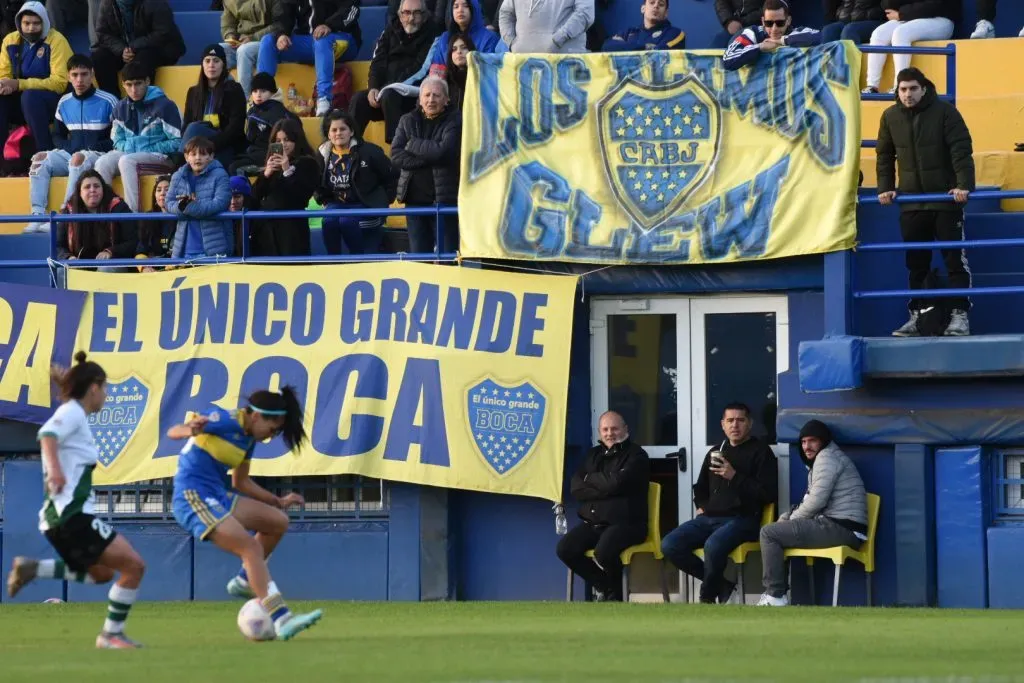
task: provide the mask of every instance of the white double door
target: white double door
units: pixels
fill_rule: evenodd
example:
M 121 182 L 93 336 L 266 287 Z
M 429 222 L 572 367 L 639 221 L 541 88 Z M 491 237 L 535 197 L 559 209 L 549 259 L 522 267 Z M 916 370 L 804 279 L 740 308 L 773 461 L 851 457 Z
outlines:
M 631 439 L 642 446 L 652 459 L 680 458 L 669 474 L 670 459 L 661 467 L 651 463 L 664 492 L 675 497 L 675 516 L 670 505 L 662 504 L 662 535 L 693 516 L 692 489 L 708 448 L 721 443 L 724 437 L 720 424 L 724 406 L 735 401 L 750 406 L 754 435 L 768 440 L 780 458 L 780 494 L 787 494 L 787 448 L 775 445 L 775 425 L 778 375 L 788 369 L 789 346 L 787 297 L 781 295 L 713 296 L 594 299 L 591 306 L 590 324 L 592 347 L 592 429 L 596 439 L 598 418 L 606 409 L 622 413 L 629 427 Z M 657 592 L 656 584 L 638 575 L 642 585 L 633 587 L 638 593 Z M 754 589 L 759 582 L 747 582 Z

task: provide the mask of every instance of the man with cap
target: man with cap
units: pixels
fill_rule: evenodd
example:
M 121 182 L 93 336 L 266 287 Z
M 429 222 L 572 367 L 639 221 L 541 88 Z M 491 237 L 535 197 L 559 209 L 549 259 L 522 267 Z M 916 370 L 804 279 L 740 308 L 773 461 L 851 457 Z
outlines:
M 758 606 L 788 606 L 788 584 L 784 553 L 786 548 L 825 548 L 844 545 L 858 550 L 867 537 L 867 511 L 865 487 L 855 465 L 834 442 L 830 429 L 819 420 L 811 420 L 802 427 L 800 434 L 801 457 L 808 469 L 807 491 L 800 504 L 780 517 L 779 521 L 761 528 L 760 537 L 765 592 L 759 601 Z

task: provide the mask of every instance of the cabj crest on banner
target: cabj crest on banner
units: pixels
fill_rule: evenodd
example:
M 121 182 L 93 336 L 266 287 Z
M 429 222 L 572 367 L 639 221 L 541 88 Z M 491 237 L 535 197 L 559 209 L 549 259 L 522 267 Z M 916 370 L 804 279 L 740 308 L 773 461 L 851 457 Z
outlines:
M 491 379 L 487 379 L 471 387 L 467 393 L 468 427 L 473 431 L 473 440 L 481 456 L 497 475 L 507 474 L 527 458 L 533 451 L 546 414 L 547 400 L 534 385 L 525 381 L 517 386 L 504 386 Z
M 714 95 L 697 79 L 687 75 L 683 80 L 654 86 L 631 78 L 622 81 L 597 104 L 602 156 L 608 181 L 621 208 L 644 230 L 652 229 L 677 212 L 710 175 L 717 159 L 721 133 L 721 113 Z
M 109 467 L 127 447 L 141 422 L 146 409 L 149 395 L 149 388 L 137 377 L 131 376 L 120 382 L 108 381 L 106 402 L 100 412 L 90 415 L 88 419 L 100 453 L 99 461 L 105 467 Z

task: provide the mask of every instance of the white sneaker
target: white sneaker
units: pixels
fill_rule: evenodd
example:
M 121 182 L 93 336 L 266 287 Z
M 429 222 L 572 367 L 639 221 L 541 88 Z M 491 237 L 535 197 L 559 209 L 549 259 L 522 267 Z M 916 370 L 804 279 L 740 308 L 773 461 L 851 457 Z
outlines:
M 920 315 L 919 311 L 913 310 L 909 314 L 909 318 L 907 322 L 892 332 L 892 336 L 903 337 L 912 337 L 921 336 L 917 328 L 917 323 Z
M 331 100 L 324 97 L 322 97 L 317 100 L 316 112 L 316 116 L 321 117 L 325 115 L 330 112 L 331 108 Z
M 968 315 L 966 311 L 961 309 L 952 309 L 950 320 L 944 332 L 944 336 L 968 336 L 970 333 Z
M 790 604 L 787 596 L 777 597 L 772 596 L 767 593 L 763 593 L 757 605 L 758 606 L 784 607 Z
M 38 222 L 27 223 L 23 230 L 23 234 L 29 234 L 48 233 L 50 230 L 50 221 L 36 221 Z
M 995 38 L 995 27 L 990 21 L 982 19 L 978 21 L 975 29 L 970 36 L 971 39 L 980 39 Z

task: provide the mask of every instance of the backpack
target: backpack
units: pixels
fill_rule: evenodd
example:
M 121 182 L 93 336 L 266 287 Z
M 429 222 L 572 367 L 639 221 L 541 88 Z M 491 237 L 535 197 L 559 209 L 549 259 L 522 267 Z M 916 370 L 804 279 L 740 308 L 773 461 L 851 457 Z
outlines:
M 922 336 L 942 336 L 950 322 L 952 311 L 947 298 L 932 298 L 927 300 L 928 306 L 920 310 L 917 322 L 918 333 Z M 924 281 L 924 289 L 943 289 L 943 284 L 940 280 L 937 270 L 932 269 Z
M 0 165 L 0 176 L 24 176 L 28 174 L 32 157 L 37 151 L 35 142 L 30 130 L 27 125 L 21 125 L 11 131 L 3 148 L 3 156 Z
M 331 109 L 339 109 L 347 113 L 352 94 L 353 84 L 351 71 L 349 67 L 346 63 L 338 63 L 335 67 L 333 78 L 331 104 Z M 315 85 L 312 99 L 314 104 L 319 97 Z

